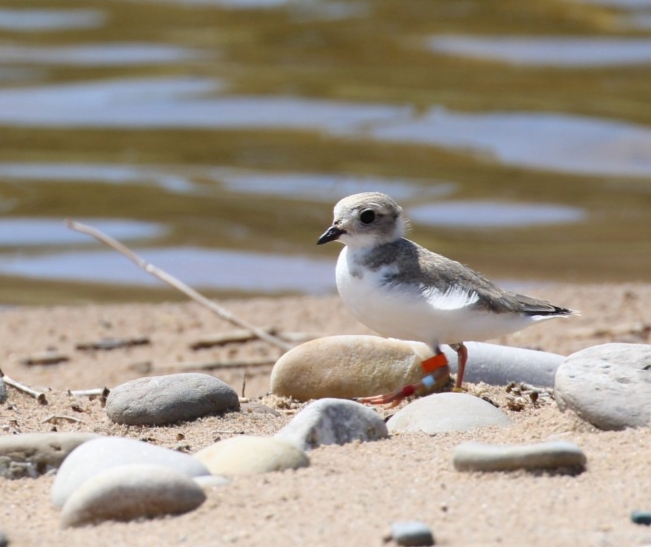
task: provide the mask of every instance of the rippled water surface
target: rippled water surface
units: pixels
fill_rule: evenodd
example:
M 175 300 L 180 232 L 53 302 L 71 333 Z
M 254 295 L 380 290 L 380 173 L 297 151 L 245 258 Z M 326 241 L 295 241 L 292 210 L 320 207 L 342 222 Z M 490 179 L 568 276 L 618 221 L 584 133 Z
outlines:
M 412 220 L 410 238 L 499 279 L 530 281 L 651 280 L 651 4 L 646 0 L 573 0 L 512 3 L 505 0 L 302 0 L 32 0 L 28 3 L 0 0 L 0 304 L 171 298 L 173 294 L 111 250 L 63 225 L 64 218 L 81 219 L 132 246 L 149 260 L 211 295 L 321 293 L 334 290 L 334 264 L 340 245 L 315 246 L 316 239 L 330 223 L 334 202 L 351 193 L 380 190 L 396 197 Z

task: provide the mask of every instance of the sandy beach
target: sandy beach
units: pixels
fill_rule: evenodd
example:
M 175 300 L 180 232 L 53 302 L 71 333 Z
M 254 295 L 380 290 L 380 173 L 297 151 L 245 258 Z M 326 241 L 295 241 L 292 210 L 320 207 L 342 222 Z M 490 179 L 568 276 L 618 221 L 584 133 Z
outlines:
M 59 545 L 111 545 L 380 546 L 392 521 L 422 520 L 430 526 L 439 545 L 564 546 L 639 546 L 651 544 L 651 528 L 630 523 L 630 512 L 637 509 L 651 510 L 651 428 L 606 433 L 557 408 L 553 399 L 541 399 L 519 411 L 507 408 L 504 386 L 467 385 L 469 392 L 488 396 L 507 412 L 515 424 L 510 428 L 428 436 L 423 434 L 397 435 L 379 442 L 318 448 L 310 453 L 311 467 L 295 471 L 234 478 L 229 485 L 213 489 L 200 509 L 182 516 L 131 523 L 106 523 L 99 526 L 61 530 L 58 511 L 51 506 L 49 494 L 54 477 L 0 481 L 1 526 L 14 546 Z M 45 393 L 47 405 L 9 387 L 9 399 L 0 409 L 2 434 L 56 431 L 83 431 L 126 436 L 193 454 L 213 442 L 239 434 L 272 435 L 290 421 L 302 405 L 268 395 L 271 365 L 204 371 L 226 381 L 240 394 L 277 410 L 278 415 L 259 412 L 230 413 L 166 427 L 121 426 L 110 423 L 98 399 L 71 396 L 66 391 L 114 386 L 137 377 L 199 370 L 199 365 L 224 360 L 277 359 L 279 350 L 259 341 L 229 344 L 224 347 L 194 350 L 189 346 L 208 335 L 231 331 L 235 328 L 194 303 L 11 308 L 0 311 L 1 366 L 6 375 Z M 620 284 L 616 285 L 547 285 L 528 288 L 526 292 L 581 311 L 581 317 L 549 322 L 492 342 L 565 354 L 606 342 L 651 343 L 651 284 Z M 469 440 L 497 443 L 522 443 L 562 438 L 577 443 L 588 456 L 587 470 L 576 476 L 535 473 L 459 473 L 453 469 L 451 455 L 456 444 Z M 221 301 L 230 311 L 254 324 L 284 331 L 327 335 L 371 333 L 350 316 L 337 296 L 266 298 Z M 108 351 L 77 350 L 76 345 L 106 338 L 147 338 L 148 344 Z M 26 365 L 24 359 L 47 350 L 59 352 L 69 360 L 54 365 Z

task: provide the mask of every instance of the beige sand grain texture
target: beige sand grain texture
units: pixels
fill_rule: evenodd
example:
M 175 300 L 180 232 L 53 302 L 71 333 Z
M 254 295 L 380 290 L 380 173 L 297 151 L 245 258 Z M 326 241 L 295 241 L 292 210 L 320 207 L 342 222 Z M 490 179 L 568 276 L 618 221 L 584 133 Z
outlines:
M 604 433 L 557 409 L 552 399 L 541 397 L 536 405 L 528 402 L 522 411 L 509 410 L 505 388 L 469 384 L 469 392 L 486 396 L 504 408 L 515 423 L 512 428 L 435 435 L 399 435 L 380 442 L 320 448 L 310 453 L 311 467 L 292 471 L 234 478 L 230 484 L 210 491 L 206 502 L 197 510 L 181 516 L 129 523 L 110 523 L 74 530 L 60 528 L 58 511 L 50 506 L 51 477 L 0 482 L 1 526 L 15 546 L 65 545 L 71 547 L 131 545 L 246 546 L 379 546 L 392 521 L 421 520 L 430 525 L 439 545 L 562 546 L 639 546 L 651 544 L 651 528 L 630 523 L 630 511 L 651 508 L 651 428 Z M 5 435 L 42 431 L 86 431 L 130 437 L 193 453 L 218 440 L 241 434 L 272 435 L 289 421 L 301 405 L 266 395 L 259 401 L 277 409 L 281 416 L 248 411 L 208 417 L 167 427 L 127 427 L 110 423 L 98 399 L 68 396 L 66 390 L 110 387 L 146 375 L 174 372 L 175 363 L 279 356 L 279 350 L 259 341 L 193 351 L 189 345 L 208 334 L 232 330 L 232 326 L 193 303 L 179 304 L 21 308 L 0 311 L 0 367 L 8 376 L 46 392 L 47 406 L 9 387 L 9 401 L 0 407 L 0 432 Z M 582 311 L 582 317 L 540 325 L 495 342 L 568 354 L 592 345 L 614 341 L 651 343 L 651 284 L 586 286 L 541 286 L 527 292 Z M 588 458 L 587 471 L 577 476 L 524 473 L 458 473 L 451 465 L 455 445 L 470 440 L 499 443 L 537 442 L 554 439 L 573 441 L 583 448 Z M 256 325 L 271 325 L 282 330 L 341 334 L 370 332 L 350 317 L 337 297 L 256 299 L 222 302 L 228 309 Z M 108 351 L 77 351 L 74 344 L 106 338 L 148 336 L 152 344 Z M 250 368 L 247 372 L 246 395 L 253 400 L 268 392 L 270 366 Z M 55 365 L 25 366 L 19 359 L 51 348 L 70 357 L 69 361 Z M 241 391 L 243 369 L 208 371 Z M 48 419 L 53 416 L 73 416 L 79 421 Z

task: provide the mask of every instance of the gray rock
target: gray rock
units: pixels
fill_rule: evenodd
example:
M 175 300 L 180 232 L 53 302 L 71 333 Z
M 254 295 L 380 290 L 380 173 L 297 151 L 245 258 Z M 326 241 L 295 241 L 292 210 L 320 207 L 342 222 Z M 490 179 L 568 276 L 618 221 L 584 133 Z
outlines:
M 179 473 L 192 477 L 211 474 L 207 468 L 192 456 L 168 449 L 132 439 L 116 437 L 103 437 L 83 444 L 71 452 L 69 456 L 65 459 L 58 472 L 53 485 L 51 495 L 52 502 L 55 507 L 61 507 L 75 490 L 88 479 L 108 469 L 131 464 L 143 464 L 160 465 L 171 469 Z
M 59 468 L 65 458 L 76 448 L 81 444 L 101 436 L 91 433 L 69 432 L 71 433 L 36 433 L 16 435 L 8 435 L 0 436 L 0 476 L 11 479 L 27 477 L 35 478 L 52 470 Z
M 431 529 L 425 523 L 418 521 L 409 521 L 407 522 L 399 522 L 391 524 L 391 537 L 395 540 L 398 545 L 409 546 L 429 546 L 434 545 L 434 538 Z
M 85 481 L 68 499 L 63 507 L 61 515 L 61 523 L 63 527 L 76 527 L 110 520 L 127 521 L 144 517 L 150 518 L 171 514 L 180 514 L 196 509 L 205 501 L 206 497 L 201 487 L 188 476 L 163 466 L 153 465 L 132 464 L 106 470 Z
M 463 382 L 476 383 L 482 382 L 492 385 L 506 385 L 512 381 L 526 383 L 542 387 L 553 387 L 556 370 L 564 360 L 564 356 L 547 352 L 476 342 L 465 343 L 468 349 L 468 359 Z M 457 373 L 457 353 L 447 346 L 441 347 L 448 359 L 452 372 Z
M 424 432 L 432 435 L 438 433 L 450 431 L 464 431 L 492 426 L 507 427 L 512 424 L 510 418 L 500 409 L 477 397 L 462 393 L 441 393 L 431 395 L 414 401 L 391 417 L 387 423 L 388 430 L 392 433 L 401 432 Z
M 111 420 L 117 423 L 132 425 L 164 425 L 186 420 L 193 420 L 200 417 L 239 408 L 239 399 L 237 394 L 230 386 L 218 379 L 206 374 L 194 373 L 184 373 L 164 376 L 141 378 L 118 386 L 111 390 L 106 403 L 106 410 Z
M 618 343 L 594 346 L 570 355 L 558 369 L 555 384 L 555 398 L 561 410 L 571 409 L 583 419 L 604 430 L 617 430 L 629 427 L 651 426 L 651 345 Z
M 651 526 L 651 511 L 633 511 L 631 514 L 631 521 L 636 524 Z
M 326 398 L 310 404 L 295 416 L 293 420 L 278 433 L 276 437 L 288 440 L 303 450 L 308 451 L 322 445 L 337 444 L 342 445 L 356 440 L 363 441 L 372 441 L 387 437 L 388 433 L 386 425 L 380 415 L 374 410 L 356 402 L 338 399 Z
M 192 478 L 196 484 L 200 486 L 204 491 L 211 490 L 217 487 L 221 487 L 230 484 L 231 480 L 225 477 L 220 476 L 216 475 L 205 475 Z
M 8 394 L 7 390 L 6 385 L 2 379 L 1 377 L 0 379 L 0 404 L 4 404 L 7 400 L 8 398 Z
M 586 457 L 582 450 L 574 443 L 562 441 L 554 441 L 533 444 L 513 445 L 495 445 L 476 442 L 463 443 L 455 448 L 453 459 L 454 467 L 460 471 L 508 471 L 520 469 L 556 469 L 565 468 L 573 470 L 583 469 L 586 464 Z
M 5 532 L 2 530 L 0 530 L 0 547 L 7 547 L 9 544 L 9 539 Z
M 432 349 L 424 343 L 381 338 L 376 336 L 345 335 L 319 338 L 300 345 L 285 353 L 275 364 L 270 378 L 272 394 L 288 396 L 300 401 L 329 397 L 346 399 L 387 393 L 416 382 L 422 378 L 421 362 L 434 355 Z
M 204 464 L 213 475 L 243 475 L 263 473 L 288 469 L 294 469 L 309 466 L 309 459 L 306 454 L 292 443 L 284 439 L 273 437 L 237 436 L 211 445 L 197 452 L 194 457 Z

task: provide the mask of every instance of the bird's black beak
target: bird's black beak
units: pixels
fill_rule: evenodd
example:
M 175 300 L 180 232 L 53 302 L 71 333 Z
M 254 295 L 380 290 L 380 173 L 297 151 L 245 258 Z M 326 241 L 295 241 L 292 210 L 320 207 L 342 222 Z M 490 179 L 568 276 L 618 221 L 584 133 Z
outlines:
M 347 232 L 335 226 L 331 226 L 325 233 L 321 235 L 317 242 L 317 245 L 321 245 L 329 242 L 337 240 L 343 234 Z

